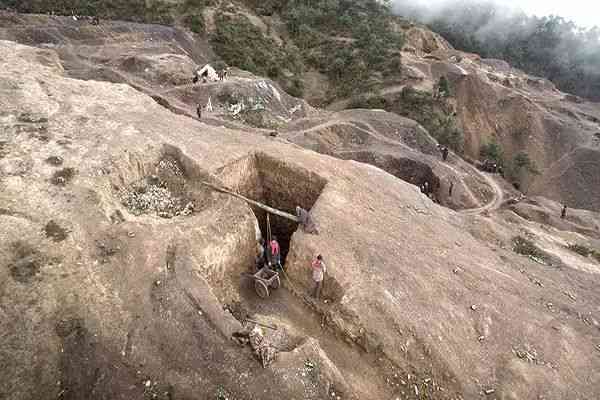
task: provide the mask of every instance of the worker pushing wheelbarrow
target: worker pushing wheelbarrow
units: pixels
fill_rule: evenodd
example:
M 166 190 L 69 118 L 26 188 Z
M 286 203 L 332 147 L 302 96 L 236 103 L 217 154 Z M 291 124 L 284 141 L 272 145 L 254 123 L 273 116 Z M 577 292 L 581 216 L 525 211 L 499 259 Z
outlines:
M 256 261 L 256 270 L 258 271 L 253 274 L 243 272 L 242 276 L 253 278 L 256 292 L 261 298 L 265 298 L 269 296 L 269 289 L 277 289 L 281 285 L 279 274 L 283 273 L 286 277 L 281 260 L 281 249 L 276 237 L 271 234 L 270 214 L 298 223 L 306 233 L 313 234 L 318 234 L 319 232 L 316 225 L 309 212 L 299 206 L 296 207 L 296 216 L 248 198 L 232 191 L 226 188 L 207 181 L 200 181 L 201 184 L 216 191 L 230 195 L 240 199 L 251 205 L 267 212 L 267 243 L 261 240 L 260 249 L 260 255 Z
M 264 298 L 268 297 L 270 293 L 269 289 L 278 289 L 281 283 L 279 273 L 283 268 L 281 264 L 281 250 L 276 236 L 271 235 L 270 222 L 269 216 L 267 214 L 267 242 L 261 239 L 259 246 L 258 256 L 256 262 L 256 267 L 257 271 L 253 274 L 244 274 L 254 279 L 254 287 L 256 292 L 259 297 Z

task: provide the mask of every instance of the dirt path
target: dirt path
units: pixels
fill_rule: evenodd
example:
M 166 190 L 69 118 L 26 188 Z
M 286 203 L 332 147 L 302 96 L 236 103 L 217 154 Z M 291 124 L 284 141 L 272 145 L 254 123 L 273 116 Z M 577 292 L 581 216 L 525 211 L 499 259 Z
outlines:
M 365 126 L 367 130 L 356 125 L 354 121 L 348 120 L 334 119 L 300 131 L 295 131 L 286 138 L 291 141 L 305 134 L 317 131 L 338 125 L 344 125 L 368 133 L 371 137 L 389 145 L 402 147 L 411 151 L 416 151 L 400 141 L 388 138 L 376 132 L 373 126 L 368 123 L 363 121 L 359 121 L 361 125 Z M 480 177 L 492 188 L 494 195 L 492 199 L 486 204 L 476 208 L 461 210 L 461 213 L 469 215 L 475 215 L 495 210 L 499 208 L 503 202 L 504 198 L 503 190 L 493 177 L 480 171 L 475 167 L 465 162 L 465 164 L 472 173 Z M 462 182 L 467 194 L 476 204 L 480 204 L 480 202 L 465 181 L 461 178 Z M 459 177 L 465 176 L 465 171 L 461 171 L 447 163 L 442 165 L 453 172 Z M 460 158 L 460 157 L 453 153 L 454 157 Z
M 276 325 L 290 334 L 297 336 L 300 341 L 308 337 L 317 339 L 322 349 L 341 372 L 355 392 L 361 395 L 361 398 L 393 398 L 393 390 L 384 382 L 388 371 L 383 370 L 374 357 L 343 341 L 332 331 L 323 324 L 321 317 L 284 286 L 273 292 L 269 298 L 263 299 L 257 297 L 252 288 L 243 287 L 241 291 L 243 305 L 253 318 L 271 325 Z
M 494 195 L 493 199 L 484 206 L 473 209 L 462 210 L 461 213 L 467 215 L 475 215 L 496 210 L 500 208 L 504 200 L 504 193 L 501 187 L 495 180 L 492 175 L 486 174 L 478 170 L 474 167 L 470 168 L 485 180 L 494 191 Z

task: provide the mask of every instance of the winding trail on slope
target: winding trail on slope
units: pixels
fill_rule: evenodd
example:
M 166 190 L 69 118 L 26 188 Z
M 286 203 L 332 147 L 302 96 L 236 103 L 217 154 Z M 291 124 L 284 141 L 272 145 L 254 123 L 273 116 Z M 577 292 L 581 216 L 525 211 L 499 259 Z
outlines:
M 305 129 L 304 130 L 289 132 L 288 140 L 292 141 L 302 135 L 338 125 L 345 125 L 367 133 L 372 137 L 384 143 L 401 147 L 413 151 L 415 150 L 404 143 L 398 141 L 384 136 L 376 132 L 375 128 L 367 122 L 361 121 L 344 120 L 339 118 L 336 118 Z M 500 208 L 504 200 L 504 191 L 491 175 L 484 173 L 465 161 L 464 164 L 476 175 L 482 178 L 490 187 L 493 191 L 493 198 L 486 204 L 482 206 L 474 208 L 461 210 L 459 212 L 465 215 L 477 215 L 487 212 L 495 211 Z M 443 166 L 452 171 L 459 177 L 463 174 L 450 164 L 444 162 Z M 469 196 L 476 201 L 477 198 L 467 184 L 462 179 L 462 182 Z M 356 125 L 356 121 L 367 128 L 367 130 Z M 451 153 L 456 157 L 462 160 L 458 155 Z
M 504 192 L 500 186 L 491 175 L 482 172 L 478 170 L 474 167 L 470 166 L 473 171 L 474 171 L 486 181 L 494 191 L 494 196 L 490 202 L 483 206 L 478 208 L 461 210 L 460 213 L 467 215 L 476 215 L 481 214 L 485 212 L 489 212 L 494 211 L 500 208 L 504 200 Z

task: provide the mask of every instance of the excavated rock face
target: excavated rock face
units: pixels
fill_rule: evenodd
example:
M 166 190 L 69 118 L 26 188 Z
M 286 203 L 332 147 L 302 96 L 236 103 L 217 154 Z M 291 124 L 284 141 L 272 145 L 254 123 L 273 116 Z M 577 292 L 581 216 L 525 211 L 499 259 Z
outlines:
M 600 109 L 595 105 L 562 93 L 548 80 L 529 76 L 500 60 L 481 59 L 477 56 L 446 49 L 441 49 L 431 54 L 423 56 L 408 54 L 402 59 L 408 68 L 418 69 L 427 76 L 410 84 L 424 91 L 444 75 L 451 83 L 451 96 L 449 100 L 456 112 L 464 133 L 466 156 L 477 160 L 482 145 L 495 141 L 501 145 L 506 163 L 512 163 L 518 153 L 525 152 L 535 164 L 540 174 L 531 174 L 520 182 L 523 191 L 554 198 L 559 201 L 567 202 L 573 206 L 598 210 L 597 196 L 591 195 L 596 185 L 588 161 L 597 158 L 595 135 L 600 128 Z
M 282 134 L 285 138 L 304 147 L 345 160 L 352 160 L 373 165 L 417 187 L 421 187 L 427 182 L 433 199 L 445 206 L 455 209 L 477 208 L 491 199 L 490 186 L 477 175 L 473 176 L 473 168 L 458 157 L 452 156 L 444 163 L 436 142 L 423 127 L 411 120 L 387 112 L 355 109 L 333 114 L 326 119 L 322 117 L 303 118 L 287 126 L 288 132 Z M 452 197 L 449 193 L 451 183 L 453 187 Z
M 514 213 L 466 217 L 434 204 L 413 186 L 376 167 L 317 154 L 277 138 L 209 125 L 168 111 L 148 96 L 126 85 L 66 78 L 61 68 L 40 62 L 39 55 L 48 52 L 0 40 L 0 127 L 3 156 L 0 160 L 0 353 L 0 397 L 20 400 L 43 397 L 62 398 L 189 399 L 223 397 L 245 399 L 399 398 L 474 398 L 492 391 L 497 397 L 564 399 L 567 394 L 592 399 L 600 389 L 597 370 L 598 292 L 600 263 L 571 253 L 565 246 L 577 237 L 519 219 Z M 281 320 L 307 340 L 292 340 L 272 365 L 263 369 L 249 350 L 230 339 L 248 321 L 237 321 L 222 305 L 248 300 L 248 286 L 240 275 L 253 271 L 260 214 L 240 200 L 205 188 L 203 182 L 228 186 L 262 202 L 290 211 L 297 205 L 309 209 L 319 228 L 318 237 L 278 222 L 273 225 L 290 236 L 283 287 L 255 307 L 282 313 Z M 426 158 L 434 156 L 435 143 L 421 134 L 418 124 L 384 114 L 353 123 L 352 131 L 369 133 L 358 137 L 382 146 L 392 145 L 414 156 L 421 148 Z M 160 219 L 154 212 L 135 214 L 123 204 L 117 193 L 147 179 L 176 196 L 194 201 L 191 215 Z M 512 238 L 521 234 L 535 241 L 542 251 L 562 260 L 560 266 L 541 264 L 511 251 Z M 312 285 L 310 263 L 320 253 L 328 267 L 321 302 L 304 299 Z M 458 178 L 469 168 L 457 162 L 448 166 Z M 46 162 L 51 156 L 64 160 L 58 165 Z M 319 126 L 300 119 L 298 125 Z M 432 162 L 436 176 L 442 167 Z
M 402 82 L 383 88 L 382 95 L 390 96 L 408 86 L 430 93 L 442 75 L 450 79 L 452 96 L 449 103 L 464 131 L 466 156 L 477 160 L 482 145 L 494 139 L 503 146 L 506 161 L 512 161 L 519 152 L 525 151 L 535 163 L 540 174 L 517 177 L 522 191 L 551 197 L 574 206 L 596 210 L 600 209 L 593 192 L 595 182 L 585 154 L 598 149 L 597 135 L 600 130 L 600 112 L 598 107 L 579 98 L 559 92 L 552 83 L 545 79 L 529 76 L 500 60 L 488 59 L 455 50 L 442 38 L 423 27 L 410 25 L 404 28 L 407 40 L 402 59 L 404 75 Z M 317 117 L 319 113 L 303 101 L 289 96 L 277 85 L 271 81 L 234 69 L 226 83 L 190 85 L 193 69 L 215 59 L 208 43 L 176 28 L 155 25 L 149 26 L 107 20 L 98 26 L 64 17 L 24 16 L 3 12 L 0 38 L 41 46 L 55 51 L 38 51 L 35 56 L 43 65 L 64 70 L 72 77 L 128 84 L 149 95 L 159 104 L 175 113 L 195 117 L 197 104 L 206 106 L 210 99 L 215 111 L 203 114 L 205 121 L 214 125 L 265 133 L 286 129 L 286 125 L 299 119 Z M 22 128 L 42 141 L 49 139 L 41 126 L 21 124 Z M 17 174 L 30 168 L 27 159 L 1 166 Z M 327 145 L 320 143 L 316 150 L 331 154 Z M 0 142 L 0 163 L 7 147 Z M 477 205 L 470 196 L 465 196 L 470 206 Z
M 543 174 L 542 178 L 536 181 L 532 187 L 532 192 L 546 195 L 552 198 L 561 199 L 563 203 L 567 204 L 575 208 L 582 208 L 590 210 L 600 210 L 600 147 L 596 146 L 591 148 L 587 147 L 583 147 L 577 148 L 550 167 L 547 172 Z
M 133 54 L 122 57 L 120 60 L 116 60 L 117 68 L 127 73 L 133 74 L 157 85 L 182 85 L 190 83 L 194 72 L 198 67 L 195 62 L 187 56 L 176 54 L 141 55 L 137 54 Z
M 441 50 L 453 50 L 452 46 L 443 38 L 437 34 L 425 28 L 414 26 L 404 32 L 406 39 L 406 43 L 405 47 L 414 49 L 418 52 L 426 54 L 432 53 Z

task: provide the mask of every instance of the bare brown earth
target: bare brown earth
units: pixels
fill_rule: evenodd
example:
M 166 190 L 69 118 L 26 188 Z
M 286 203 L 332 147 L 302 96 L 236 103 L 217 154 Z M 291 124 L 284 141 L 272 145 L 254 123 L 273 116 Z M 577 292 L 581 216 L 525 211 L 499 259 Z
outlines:
M 501 145 L 506 160 L 510 162 L 520 152 L 526 152 L 536 165 L 540 173 L 526 177 L 522 185 L 523 192 L 533 195 L 541 195 L 569 205 L 596 211 L 600 210 L 600 170 L 598 164 L 600 157 L 600 105 L 559 91 L 551 82 L 545 79 L 528 75 L 503 61 L 483 59 L 478 55 L 457 51 L 446 41 L 438 35 L 421 26 L 409 24 L 403 28 L 407 42 L 402 52 L 403 80 L 383 84 L 374 91 L 377 95 L 390 98 L 409 87 L 431 94 L 435 84 L 443 75 L 451 81 L 451 96 L 448 101 L 456 112 L 457 119 L 464 132 L 466 156 L 471 159 L 479 159 L 481 145 L 495 141 Z M 327 107 L 337 111 L 347 108 L 351 99 L 339 99 Z
M 118 84 L 90 74 L 97 62 L 89 63 L 77 77 L 66 55 L 72 50 L 72 63 L 80 63 L 83 45 L 37 48 L 14 44 L 15 27 L 2 31 L 0 58 L 0 259 L 0 399 L 188 399 L 225 397 L 231 399 L 479 399 L 596 399 L 600 390 L 600 296 L 598 292 L 600 261 L 568 250 L 569 243 L 600 250 L 597 213 L 573 209 L 566 220 L 558 219 L 560 204 L 543 199 L 511 203 L 514 194 L 501 182 L 481 174 L 452 154 L 448 163 L 441 163 L 433 139 L 417 123 L 385 112 L 357 110 L 334 113 L 320 112 L 284 94 L 269 82 L 237 70 L 230 82 L 193 87 L 177 81 L 161 82 L 166 71 L 184 71 L 199 60 L 175 49 L 177 40 L 136 40 L 137 28 L 145 32 L 168 28 L 125 25 L 135 33 L 108 52 L 106 72 L 122 74 Z M 237 199 L 206 190 L 199 182 L 209 180 L 291 213 L 297 204 L 311 210 L 321 234 L 309 235 L 283 220 L 273 219 L 273 229 L 283 242 L 288 280 L 266 300 L 257 299 L 249 283 L 239 275 L 253 268 L 257 228 L 264 229 L 266 216 Z M 259 98 L 268 107 L 267 121 L 281 119 L 276 138 L 221 109 L 199 121 L 194 116 L 195 103 L 222 92 L 228 85 L 246 101 Z M 279 350 L 276 362 L 264 370 L 251 352 L 231 339 L 246 315 L 279 328 L 267 335 Z M 471 211 L 460 213 L 433 203 L 414 186 L 424 177 L 456 180 L 456 199 L 441 198 L 442 205 Z M 310 260 L 321 252 L 328 266 L 322 302 L 309 299 Z M 516 254 L 512 248 L 515 235 L 530 238 L 548 257 L 546 261 Z M 121 54 L 137 60 L 124 69 Z M 157 93 L 173 107 L 156 100 Z M 155 58 L 146 54 L 157 45 Z
M 557 90 L 551 82 L 541 78 L 530 76 L 500 60 L 481 59 L 478 55 L 456 51 L 442 39 L 435 40 L 433 33 L 414 27 L 407 32 L 408 44 L 403 54 L 403 63 L 406 70 L 405 83 L 383 88 L 382 94 L 389 95 L 401 90 L 405 86 L 411 86 L 427 92 L 442 75 L 451 80 L 452 101 L 456 106 L 457 117 L 464 131 L 466 155 L 474 159 L 478 158 L 481 145 L 496 140 L 502 147 L 509 162 L 518 152 L 526 152 L 535 163 L 541 174 L 528 177 L 523 189 L 530 194 L 542 195 L 572 206 L 598 211 L 600 207 L 600 193 L 598 160 L 600 160 L 600 106 Z

